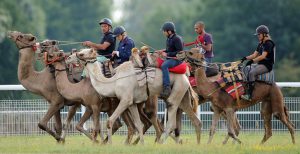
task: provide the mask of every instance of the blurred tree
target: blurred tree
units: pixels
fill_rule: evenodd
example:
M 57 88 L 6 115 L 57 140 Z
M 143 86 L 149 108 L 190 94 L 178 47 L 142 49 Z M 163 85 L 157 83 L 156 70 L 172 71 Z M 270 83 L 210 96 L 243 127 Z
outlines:
M 43 5 L 41 5 L 45 11 L 46 15 L 46 21 L 47 25 L 46 26 L 47 38 L 51 39 L 73 41 L 81 41 L 90 40 L 96 42 L 100 42 L 100 29 L 98 23 L 102 18 L 106 17 L 110 17 L 111 12 L 109 11 L 112 6 L 112 1 L 100 0 L 91 0 L 87 1 L 77 0 L 70 0 L 52 1 L 42 0 Z M 72 46 L 60 46 L 63 47 L 67 50 L 71 50 Z

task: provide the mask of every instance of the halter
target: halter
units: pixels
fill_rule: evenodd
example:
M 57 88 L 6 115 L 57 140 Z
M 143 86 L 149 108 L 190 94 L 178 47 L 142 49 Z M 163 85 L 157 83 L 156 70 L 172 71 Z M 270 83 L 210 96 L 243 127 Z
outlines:
M 26 45 L 27 46 L 21 47 L 19 47 L 18 43 L 17 46 L 19 49 L 23 49 L 32 47 L 33 51 L 36 51 L 36 47 L 35 43 L 33 44 L 22 42 L 22 40 L 20 38 L 21 35 L 18 35 L 16 39 L 16 41 L 20 42 Z M 34 41 L 36 39 L 34 36 Z
M 98 60 L 92 57 L 89 57 L 85 59 L 80 58 L 78 55 L 78 53 L 75 54 L 77 58 L 78 59 L 84 62 L 85 63 L 84 66 L 88 65 L 86 64 L 89 63 L 94 63 Z M 86 60 L 87 59 L 89 60 Z M 90 60 L 91 59 L 93 60 Z

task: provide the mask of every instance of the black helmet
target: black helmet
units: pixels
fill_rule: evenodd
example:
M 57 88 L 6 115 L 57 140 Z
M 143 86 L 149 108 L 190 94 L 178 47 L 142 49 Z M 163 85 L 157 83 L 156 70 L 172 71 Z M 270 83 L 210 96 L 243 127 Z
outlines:
M 256 28 L 256 33 L 253 35 L 264 34 L 269 34 L 269 28 L 268 27 L 264 25 L 261 25 Z
M 126 30 L 125 29 L 123 26 L 119 26 L 115 27 L 115 29 L 113 31 L 113 36 L 116 37 L 119 35 L 123 34 Z
M 104 24 L 108 24 L 106 25 L 112 26 L 112 22 L 111 19 L 107 18 L 103 18 L 103 19 L 99 21 L 99 25 Z
M 164 31 L 174 31 L 175 33 L 175 26 L 173 22 L 165 22 L 162 27 L 161 30 Z

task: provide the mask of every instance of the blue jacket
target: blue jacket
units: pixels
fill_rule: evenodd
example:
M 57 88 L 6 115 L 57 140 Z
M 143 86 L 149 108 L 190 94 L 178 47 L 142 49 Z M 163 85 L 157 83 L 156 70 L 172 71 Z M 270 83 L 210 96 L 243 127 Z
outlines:
M 131 55 L 131 49 L 135 47 L 135 45 L 133 39 L 129 38 L 131 37 L 128 37 L 128 36 L 123 39 L 123 40 L 119 42 L 119 45 L 117 51 L 119 51 L 119 57 L 116 59 L 118 59 L 118 63 L 121 64 L 126 61 L 129 61 L 129 59 Z

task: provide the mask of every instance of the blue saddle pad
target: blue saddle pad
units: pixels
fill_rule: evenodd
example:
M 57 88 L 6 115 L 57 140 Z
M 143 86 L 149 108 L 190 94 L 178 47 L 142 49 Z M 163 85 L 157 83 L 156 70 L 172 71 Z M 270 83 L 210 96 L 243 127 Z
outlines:
M 273 69 L 272 71 L 256 76 L 256 81 L 261 81 L 265 82 L 269 84 L 273 84 L 275 81 L 275 77 Z M 243 73 L 244 71 L 245 76 L 248 77 L 249 72 L 250 68 L 250 66 L 247 66 L 243 68 Z M 258 65 L 256 64 L 252 64 L 251 67 L 252 70 L 254 68 Z M 246 78 L 246 79 L 247 82 L 247 78 Z

